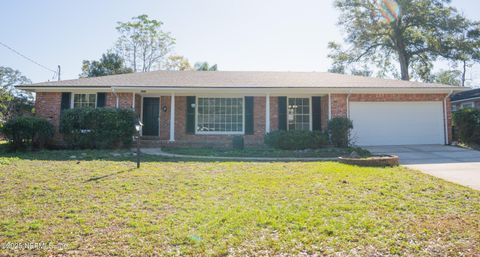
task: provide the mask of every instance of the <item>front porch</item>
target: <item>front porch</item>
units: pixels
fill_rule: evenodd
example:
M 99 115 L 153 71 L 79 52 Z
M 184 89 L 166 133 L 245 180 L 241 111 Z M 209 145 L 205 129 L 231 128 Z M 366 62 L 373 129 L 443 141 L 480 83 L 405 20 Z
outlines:
M 329 99 L 332 97 L 328 94 L 316 95 L 256 95 L 250 96 L 243 94 L 214 94 L 210 95 L 181 93 L 160 94 L 141 92 L 133 95 L 133 105 L 144 126 L 142 132 L 142 145 L 147 146 L 224 146 L 230 146 L 234 136 L 243 135 L 246 145 L 262 145 L 264 134 L 281 129 L 285 130 L 300 129 L 326 131 L 328 120 L 331 116 L 332 110 Z

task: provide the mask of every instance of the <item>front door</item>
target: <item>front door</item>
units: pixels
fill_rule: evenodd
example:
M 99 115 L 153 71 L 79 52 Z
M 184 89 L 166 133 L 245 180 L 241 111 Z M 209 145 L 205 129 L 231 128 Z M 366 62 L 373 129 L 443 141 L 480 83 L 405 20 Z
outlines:
M 159 98 L 149 97 L 144 97 L 143 100 L 143 134 L 141 135 L 148 136 L 159 136 Z

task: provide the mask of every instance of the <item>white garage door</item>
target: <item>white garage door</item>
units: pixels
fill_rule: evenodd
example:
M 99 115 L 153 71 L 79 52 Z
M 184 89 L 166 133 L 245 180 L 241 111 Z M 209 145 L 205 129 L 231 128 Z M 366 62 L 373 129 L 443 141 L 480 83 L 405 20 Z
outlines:
M 354 141 L 357 145 L 397 145 L 420 144 L 444 144 L 444 135 L 443 106 L 442 102 L 350 102 L 350 118 L 352 119 L 354 127 L 352 136 Z

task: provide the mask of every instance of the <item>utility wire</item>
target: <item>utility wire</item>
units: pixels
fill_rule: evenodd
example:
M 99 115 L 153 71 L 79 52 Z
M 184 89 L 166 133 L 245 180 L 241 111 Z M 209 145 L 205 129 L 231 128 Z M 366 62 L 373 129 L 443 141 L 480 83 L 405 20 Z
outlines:
M 9 46 L 1 42 L 0 41 L 0 45 L 1 45 L 10 50 L 16 54 L 35 64 L 49 71 L 54 73 L 54 78 L 57 74 L 57 71 L 51 69 L 41 64 L 30 58 L 26 56 Z

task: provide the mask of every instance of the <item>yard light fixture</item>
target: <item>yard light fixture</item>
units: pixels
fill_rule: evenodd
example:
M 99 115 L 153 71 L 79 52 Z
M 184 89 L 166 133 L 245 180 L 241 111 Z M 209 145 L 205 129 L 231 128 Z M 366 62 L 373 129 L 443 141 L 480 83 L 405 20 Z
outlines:
M 137 161 L 137 168 L 140 168 L 140 132 L 142 128 L 143 124 L 139 119 L 135 125 L 136 135 L 136 141 L 137 147 L 136 151 Z

